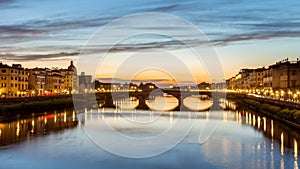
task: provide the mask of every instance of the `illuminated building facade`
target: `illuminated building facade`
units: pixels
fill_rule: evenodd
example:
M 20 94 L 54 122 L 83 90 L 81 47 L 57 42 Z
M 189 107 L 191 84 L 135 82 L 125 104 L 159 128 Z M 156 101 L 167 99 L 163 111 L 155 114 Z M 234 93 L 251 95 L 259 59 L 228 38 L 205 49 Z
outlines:
M 2 98 L 22 97 L 29 96 L 28 83 L 29 74 L 27 70 L 26 70 L 19 64 L 14 64 L 11 66 L 9 66 L 5 64 L 0 63 L 0 94 Z

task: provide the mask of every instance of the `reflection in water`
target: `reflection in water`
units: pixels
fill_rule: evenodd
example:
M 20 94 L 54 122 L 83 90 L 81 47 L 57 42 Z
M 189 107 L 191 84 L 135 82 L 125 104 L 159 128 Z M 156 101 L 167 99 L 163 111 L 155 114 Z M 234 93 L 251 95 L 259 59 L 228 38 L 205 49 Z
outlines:
M 29 141 L 32 135 L 41 134 L 46 134 L 52 131 L 58 131 L 80 125 L 86 126 L 102 125 L 102 120 L 111 123 L 113 128 L 120 133 L 125 135 L 139 138 L 155 136 L 165 131 L 176 123 L 180 119 L 184 119 L 188 123 L 192 124 L 193 118 L 197 114 L 197 119 L 193 128 L 185 140 L 173 149 L 157 157 L 141 159 L 138 161 L 116 157 L 99 149 L 95 150 L 95 146 L 89 141 L 81 141 L 87 138 L 79 126 L 76 128 L 56 137 L 39 137 L 48 140 L 41 145 L 50 148 L 46 149 L 55 149 L 55 154 L 51 157 L 46 156 L 36 160 L 36 154 L 44 154 L 40 152 L 34 154 L 31 148 L 41 144 L 36 142 L 28 142 L 27 146 L 20 145 L 17 150 L 12 147 L 5 148 L 5 153 L 0 154 L 0 160 L 4 165 L 15 160 L 16 162 L 24 160 L 24 156 L 19 154 L 27 154 L 21 151 L 23 147 L 31 147 L 27 149 L 30 153 L 26 159 L 39 166 L 39 164 L 44 165 L 46 161 L 57 162 L 58 157 L 56 153 L 60 155 L 60 158 L 67 159 L 59 161 L 72 164 L 70 168 L 99 168 L 99 164 L 112 168 L 119 168 L 120 164 L 125 168 L 132 168 L 137 164 L 139 168 L 164 168 L 246 168 L 290 168 L 299 169 L 299 145 L 300 135 L 298 131 L 280 122 L 261 115 L 243 110 L 230 111 L 178 112 L 139 111 L 135 110 L 125 111 L 118 109 L 108 109 L 100 108 L 98 112 L 85 110 L 83 114 L 79 115 L 82 123 L 77 123 L 77 114 L 73 111 L 60 113 L 56 113 L 38 117 L 34 116 L 28 119 L 21 119 L 8 123 L 0 123 L 0 145 L 6 145 L 28 139 Z M 210 139 L 205 144 L 199 144 L 199 134 L 204 125 L 211 120 L 215 120 L 221 114 L 222 116 L 219 126 Z M 143 125 L 140 127 L 126 125 L 129 120 L 137 122 L 149 122 L 149 125 Z M 100 127 L 100 131 L 104 133 L 109 137 L 111 133 L 103 131 Z M 142 145 L 149 146 L 150 142 L 141 142 Z M 67 139 L 63 141 L 59 140 L 62 136 Z M 122 162 L 116 164 L 116 159 Z M 11 157 L 13 160 L 6 162 Z M 49 152 L 44 153 L 49 155 Z M 179 165 L 174 167 L 174 164 Z M 150 123 L 153 121 L 157 123 Z M 117 144 L 117 142 L 111 144 Z
M 282 156 L 284 155 L 284 135 L 282 131 L 281 136 L 281 147 L 280 151 Z
M 170 112 L 169 115 L 170 119 L 169 117 L 169 122 L 172 123 L 173 121 L 174 116 L 173 118 L 173 112 Z
M 204 149 L 209 152 L 216 151 L 224 155 L 223 163 L 231 161 L 225 158 L 227 154 L 231 154 L 231 158 L 237 160 L 237 166 L 229 168 L 241 168 L 238 165 L 240 158 L 246 160 L 243 156 L 245 156 L 245 152 L 239 153 L 240 151 L 246 151 L 247 153 L 254 154 L 257 159 L 250 164 L 250 161 L 246 164 L 252 167 L 249 168 L 290 168 L 292 163 L 294 169 L 299 169 L 298 165 L 299 161 L 298 159 L 299 151 L 299 147 L 296 145 L 300 138 L 300 133 L 296 130 L 278 121 L 267 118 L 269 117 L 262 116 L 249 112 L 243 110 L 233 113 L 231 112 L 227 113 L 223 112 L 223 121 L 232 124 L 233 121 L 238 124 L 242 123 L 243 127 L 246 124 L 253 128 L 258 132 L 263 133 L 264 136 L 271 139 L 264 139 L 262 143 L 258 141 L 256 145 L 252 147 L 247 147 L 239 146 L 239 139 L 235 140 L 231 140 L 231 144 L 229 145 L 226 144 L 228 141 L 223 137 L 220 143 L 220 147 L 216 142 L 215 145 L 217 150 L 212 149 L 214 142 L 207 142 L 204 146 L 210 149 Z M 217 154 L 209 154 L 213 159 L 213 156 L 217 157 Z M 232 156 L 232 153 L 236 153 L 236 156 Z M 230 115 L 234 115 L 234 118 L 230 117 Z M 236 132 L 233 128 L 231 132 Z M 232 147 L 230 145 L 236 145 L 236 147 Z M 242 143 L 247 145 L 246 141 Z M 236 148 L 240 147 L 241 149 Z
M 297 141 L 298 140 L 294 139 L 294 156 L 295 160 L 294 161 L 294 168 L 297 169 L 298 169 L 298 150 Z
M 171 95 L 165 95 L 163 96 L 157 96 L 153 98 L 149 98 L 151 99 L 145 101 L 146 105 L 152 110 L 159 111 L 167 111 L 174 110 L 179 104 L 179 102 L 177 98 Z
M 71 128 L 76 126 L 77 124 L 76 116 L 74 111 L 69 112 L 57 113 L 56 113 L 35 117 L 33 114 L 32 118 L 25 119 L 21 119 L 11 122 L 4 123 L 0 123 L 0 146 L 8 145 L 22 141 L 26 139 L 31 139 L 29 138 L 33 135 L 37 135 L 46 134 L 53 131 L 59 131 L 67 128 Z M 67 117 L 72 117 L 69 121 Z
M 271 122 L 271 136 L 273 140 L 274 133 L 273 122 L 273 121 L 272 119 Z
M 261 120 L 259 116 L 257 117 L 258 123 L 258 129 L 260 129 Z
M 223 100 L 221 101 L 225 103 L 225 108 L 229 108 L 231 110 L 236 110 L 237 106 L 236 106 L 235 102 L 227 100 L 223 101 Z
M 287 164 L 285 160 L 290 158 L 285 158 L 286 155 L 290 153 L 290 151 L 285 150 L 288 148 L 293 149 L 294 163 L 294 169 L 298 169 L 298 156 L 299 148 L 297 145 L 297 143 L 300 138 L 300 133 L 296 131 L 292 128 L 278 121 L 275 121 L 264 116 L 264 117 L 259 116 L 249 112 L 242 111 L 237 113 L 240 114 L 245 117 L 244 118 L 246 124 L 250 125 L 259 131 L 263 132 L 264 136 L 268 137 L 271 139 L 270 148 L 270 168 L 286 168 Z M 278 144 L 279 146 L 280 158 L 279 162 L 278 167 L 274 167 L 276 166 L 276 161 L 273 159 L 275 158 L 274 154 L 276 151 L 276 149 L 274 149 L 274 144 Z M 274 138 L 277 142 L 274 143 Z M 235 115 L 238 116 L 240 115 Z
M 266 121 L 266 117 L 263 117 L 263 120 L 264 132 L 266 132 L 266 124 L 267 126 Z
M 192 96 L 185 98 L 183 101 L 184 107 L 185 105 L 188 109 L 193 110 L 197 110 L 195 111 L 201 110 L 199 111 L 203 110 L 206 110 L 210 108 L 213 104 L 213 100 L 208 97 L 209 96 L 203 95 L 192 95 Z
M 223 114 L 223 121 L 227 121 L 228 119 L 228 118 L 227 114 L 228 116 L 227 112 L 224 111 Z
M 118 108 L 122 110 L 131 110 L 136 108 L 136 106 L 137 108 L 139 104 L 139 100 L 135 97 L 130 97 L 128 98 L 120 99 L 113 102 L 114 105 Z
M 297 141 L 298 140 L 294 139 L 294 157 L 297 158 L 298 158 L 298 150 Z

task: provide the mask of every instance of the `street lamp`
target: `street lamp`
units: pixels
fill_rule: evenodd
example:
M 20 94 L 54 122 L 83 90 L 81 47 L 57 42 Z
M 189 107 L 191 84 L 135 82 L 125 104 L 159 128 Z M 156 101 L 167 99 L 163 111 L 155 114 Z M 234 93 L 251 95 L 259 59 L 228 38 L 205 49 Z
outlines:
M 298 95 L 297 93 L 294 93 L 293 97 L 294 101 L 297 101 Z
M 292 92 L 289 90 L 288 91 L 289 101 L 291 98 Z
M 280 95 L 284 100 L 284 95 L 285 93 L 282 89 L 281 91 L 281 95 Z
M 276 95 L 275 93 L 276 100 L 278 98 L 279 99 L 280 98 L 279 91 L 275 91 Z
M 270 96 L 273 97 L 274 97 L 274 94 L 272 90 L 270 90 Z

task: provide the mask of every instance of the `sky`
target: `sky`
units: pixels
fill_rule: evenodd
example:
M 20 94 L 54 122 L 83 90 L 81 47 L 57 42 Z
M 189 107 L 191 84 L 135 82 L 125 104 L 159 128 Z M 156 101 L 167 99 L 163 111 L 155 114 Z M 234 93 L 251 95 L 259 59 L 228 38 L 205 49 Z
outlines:
M 0 0 L 0 61 L 7 64 L 20 63 L 25 67 L 67 67 L 70 61 L 85 63 L 83 67 L 78 66 L 79 72 L 83 71 L 100 79 L 135 80 L 139 81 L 146 80 L 164 83 L 171 83 L 174 78 L 179 82 L 185 83 L 192 82 L 211 81 L 210 72 L 204 63 L 196 59 L 191 52 L 185 48 L 183 44 L 169 37 L 150 34 L 134 36 L 134 31 L 142 31 L 149 32 L 167 30 L 172 35 L 181 35 L 194 46 L 201 46 L 201 41 L 180 24 L 173 23 L 157 17 L 158 22 L 152 24 L 142 17 L 136 19 L 131 23 L 145 25 L 142 27 L 128 27 L 124 30 L 119 24 L 110 31 L 130 33 L 126 39 L 120 39 L 119 44 L 110 48 L 114 44 L 104 43 L 100 46 L 88 46 L 91 39 L 106 25 L 121 17 L 146 12 L 156 12 L 173 15 L 185 20 L 199 29 L 211 44 L 222 66 L 224 78 L 232 77 L 242 68 L 254 68 L 270 65 L 282 59 L 287 58 L 294 61 L 300 54 L 300 1 L 296 0 L 267 0 L 263 1 L 257 0 L 250 1 L 242 0 L 188 0 L 184 1 L 174 0 L 130 0 L 126 1 L 120 0 L 90 0 L 86 1 L 78 0 L 43 0 Z M 183 69 L 176 67 L 175 61 L 166 61 L 165 65 L 169 65 L 169 72 L 165 70 L 136 70 L 135 74 L 129 74 L 126 72 L 134 72 L 137 63 L 127 63 L 121 72 L 118 68 L 129 55 L 139 58 L 145 54 L 148 58 L 146 63 L 153 63 L 166 55 L 161 54 L 176 55 L 192 73 L 193 77 L 187 76 Z M 114 34 L 116 39 L 121 38 L 120 34 Z M 111 39 L 102 39 L 102 42 L 110 42 Z M 108 50 L 105 58 L 99 57 Z M 108 35 L 113 34 L 108 31 Z

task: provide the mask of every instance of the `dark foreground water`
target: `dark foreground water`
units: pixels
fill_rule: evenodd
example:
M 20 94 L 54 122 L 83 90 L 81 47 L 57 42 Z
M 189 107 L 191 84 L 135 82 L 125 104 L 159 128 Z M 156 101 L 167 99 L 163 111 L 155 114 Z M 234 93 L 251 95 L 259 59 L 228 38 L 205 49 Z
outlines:
M 275 120 L 244 111 L 193 112 L 169 112 L 163 113 L 147 111 L 129 111 L 125 113 L 107 109 L 98 111 L 79 112 L 69 111 L 28 118 L 0 124 L 0 169 L 64 169 L 69 168 L 73 169 L 114 168 L 156 168 L 207 168 L 211 169 L 216 168 L 290 168 L 298 169 L 300 164 L 299 157 L 300 138 L 298 130 L 289 127 Z M 138 151 L 151 151 L 151 146 L 158 144 L 155 140 L 141 140 L 138 144 L 129 142 L 124 145 L 119 139 L 114 138 L 113 133 L 117 132 L 129 138 L 149 138 L 154 137 L 166 131 L 170 128 L 174 129 L 170 136 L 182 133 L 180 125 L 174 125 L 179 120 L 188 125 L 193 124 L 192 128 L 184 139 L 178 144 L 167 152 L 147 158 L 127 158 L 110 153 L 109 149 L 103 150 L 99 144 L 101 137 L 110 141 L 110 145 L 124 149 L 129 148 L 134 153 Z M 202 128 L 213 131 L 211 135 L 204 143 L 201 137 Z M 101 125 L 109 123 L 114 130 L 110 131 Z M 127 121 L 133 121 L 138 123 L 132 125 Z M 192 117 L 196 117 L 195 122 Z

